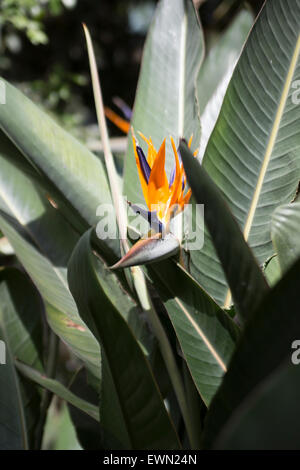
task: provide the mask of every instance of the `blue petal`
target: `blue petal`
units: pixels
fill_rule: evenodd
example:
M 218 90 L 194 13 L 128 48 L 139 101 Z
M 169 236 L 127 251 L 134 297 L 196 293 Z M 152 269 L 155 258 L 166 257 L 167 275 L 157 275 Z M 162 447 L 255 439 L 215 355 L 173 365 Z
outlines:
M 176 166 L 174 166 L 171 173 L 169 181 L 169 188 L 171 187 L 174 181 L 176 172 Z M 178 147 L 177 151 L 180 165 L 182 162 L 182 160 L 180 152 Z M 184 177 L 182 179 L 182 190 L 183 190 L 185 186 Z
M 119 97 L 115 97 L 113 100 L 113 101 L 117 107 L 121 110 L 125 118 L 130 121 L 133 113 L 131 108 L 120 98 Z
M 156 232 L 158 232 L 162 233 L 163 231 L 163 226 L 162 222 L 158 219 L 156 211 L 152 212 L 149 211 L 142 208 L 135 204 L 128 202 L 129 205 L 135 213 L 140 215 L 145 219 L 147 220 L 149 224 L 151 229 L 152 229 Z
M 171 187 L 174 181 L 175 177 L 176 170 L 176 166 L 174 166 L 171 172 L 170 178 L 169 181 L 169 188 Z
M 179 148 L 178 146 L 177 151 L 180 165 L 182 163 L 182 159 L 181 154 Z
M 141 147 L 137 145 L 136 148 L 140 163 L 144 178 L 147 183 L 149 182 L 149 180 L 151 169 L 148 163 L 143 151 Z
M 181 163 L 182 165 L 182 159 L 179 148 L 178 146 L 177 151 L 180 165 Z M 182 190 L 184 190 L 185 186 L 184 177 L 182 179 Z

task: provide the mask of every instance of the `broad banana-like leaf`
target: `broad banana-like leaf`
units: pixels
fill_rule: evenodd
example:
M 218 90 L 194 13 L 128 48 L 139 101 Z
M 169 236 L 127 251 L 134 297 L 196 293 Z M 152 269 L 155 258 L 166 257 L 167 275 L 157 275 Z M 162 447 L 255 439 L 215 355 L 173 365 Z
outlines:
M 5 136 L 1 133 L 0 168 L 0 227 L 12 245 L 19 259 L 39 290 L 47 305 L 47 314 L 49 323 L 57 335 L 70 346 L 74 353 L 81 358 L 92 371 L 94 375 L 99 376 L 99 347 L 96 340 L 78 315 L 77 308 L 68 287 L 66 273 L 66 265 L 78 238 L 77 234 L 47 199 L 44 191 L 38 188 L 37 183 L 33 184 L 31 178 L 15 162 L 22 160 L 21 156 L 18 151 Z
M 99 219 L 96 214 L 99 204 L 111 204 L 110 194 L 103 165 L 99 159 L 73 137 L 57 125 L 53 120 L 22 93 L 3 79 L 1 79 L 5 87 L 6 104 L 0 107 L 0 128 L 4 132 L 47 183 L 47 187 L 53 188 L 54 195 L 58 197 L 58 205 L 62 204 L 62 210 L 68 209 L 68 214 L 73 210 L 73 222 L 79 227 L 87 227 L 96 223 Z
M 134 107 L 132 123 L 135 131 L 140 131 L 147 137 L 151 136 L 155 147 L 159 148 L 164 138 L 170 135 L 174 137 L 176 143 L 180 137 L 194 135 L 195 147 L 200 143 L 200 131 L 199 112 L 196 97 L 196 81 L 199 68 L 203 58 L 204 48 L 202 31 L 192 0 L 161 0 L 158 5 L 146 41 Z M 124 192 L 128 200 L 135 204 L 144 202 L 137 171 L 131 139 L 129 139 L 125 163 Z M 166 146 L 166 166 L 168 175 L 174 165 L 174 157 L 171 144 Z
M 273 214 L 271 230 L 273 243 L 278 256 L 281 271 L 284 272 L 300 257 L 300 239 L 299 235 L 300 231 L 300 202 L 295 202 L 295 203 L 284 205 L 277 208 Z
M 225 376 L 221 386 L 212 403 L 206 419 L 206 424 L 204 434 L 204 444 L 205 448 L 213 446 L 217 441 L 218 437 L 237 409 L 241 407 L 252 391 L 270 377 L 283 362 L 291 363 L 294 341 L 300 337 L 300 328 L 299 317 L 300 305 L 299 288 L 300 260 L 298 260 L 275 286 L 255 313 L 249 320 L 230 363 L 228 372 Z M 289 399 L 282 388 L 281 395 L 284 402 Z M 275 417 L 279 412 L 277 408 L 272 407 Z M 292 407 L 290 412 L 290 419 L 293 420 L 294 412 Z M 251 433 L 255 434 L 256 430 L 252 428 Z
M 249 11 L 243 10 L 237 16 L 224 33 L 220 35 L 217 41 L 209 51 L 199 71 L 197 79 L 197 84 L 199 104 L 202 119 L 203 113 L 208 104 L 212 99 L 221 84 L 230 71 L 232 72 L 243 46 L 254 20 L 253 16 Z
M 291 200 L 296 190 L 300 175 L 300 128 L 298 124 L 300 117 L 300 107 L 298 103 L 297 87 L 300 79 L 300 0 L 267 0 L 250 34 L 234 72 L 227 91 L 218 120 L 208 143 L 203 162 L 203 166 L 221 190 L 247 241 L 252 248 L 259 263 L 263 263 L 273 252 L 270 233 L 270 223 L 272 214 L 276 207 Z M 205 289 L 220 303 L 228 307 L 231 299 L 221 267 L 208 235 L 206 232 L 203 250 L 191 252 L 191 272 Z
M 42 374 L 36 369 L 25 364 L 19 361 L 16 361 L 16 367 L 23 375 L 44 388 L 52 392 L 56 395 L 74 406 L 79 409 L 93 418 L 97 421 L 99 421 L 99 412 L 98 407 L 78 397 L 59 382 L 57 380 L 49 378 Z
M 132 246 L 132 247 L 116 264 L 111 267 L 111 269 L 118 269 L 160 261 L 174 255 L 180 251 L 180 242 L 175 236 L 169 233 L 163 236 L 159 233 L 148 238 L 140 240 Z
M 236 221 L 232 215 L 221 193 L 218 188 L 205 170 L 195 158 L 183 140 L 179 147 L 188 181 L 191 187 L 193 196 L 199 204 L 204 204 L 205 212 L 204 220 L 212 238 L 217 253 L 224 270 L 227 280 L 232 292 L 235 305 L 241 317 L 244 319 L 248 318 L 253 313 L 268 291 L 268 286 L 263 274 L 256 261 Z
M 19 377 L 15 368 L 14 357 L 18 357 L 29 365 L 35 366 L 38 370 L 43 371 L 43 327 L 42 322 L 43 306 L 39 294 L 26 275 L 13 268 L 5 268 L 0 273 L 0 339 L 5 342 L 1 344 L 1 353 L 5 344 L 5 364 L 0 365 L 0 448 L 13 450 L 20 449 L 33 448 L 36 426 L 39 418 L 40 396 L 35 385 Z
M 177 265 L 172 259 L 152 265 L 146 268 L 163 301 L 178 338 L 182 351 L 198 391 L 205 404 L 209 406 L 212 399 L 221 383 L 223 375 L 227 370 L 228 364 L 235 347 L 239 334 L 238 328 L 230 318 L 181 266 Z
M 217 120 L 230 79 L 248 33 L 253 23 L 254 19 L 250 12 L 246 11 L 242 11 L 219 39 L 215 45 L 211 49 L 200 70 L 197 82 L 200 112 L 201 112 L 201 138 L 198 157 L 202 159 L 210 136 Z
M 84 320 L 91 329 L 101 345 L 103 352 L 104 363 L 102 380 L 110 379 L 112 385 L 110 391 L 110 400 L 116 400 L 110 419 L 103 422 L 103 416 L 100 411 L 102 426 L 106 427 L 118 440 L 120 445 L 127 449 L 177 449 L 179 444 L 176 434 L 161 397 L 147 361 L 137 341 L 122 314 L 115 306 L 103 288 L 101 280 L 105 270 L 103 264 L 99 263 L 91 250 L 90 239 L 91 232 L 89 231 L 79 241 L 70 261 L 68 278 L 71 291 L 77 303 L 80 314 Z

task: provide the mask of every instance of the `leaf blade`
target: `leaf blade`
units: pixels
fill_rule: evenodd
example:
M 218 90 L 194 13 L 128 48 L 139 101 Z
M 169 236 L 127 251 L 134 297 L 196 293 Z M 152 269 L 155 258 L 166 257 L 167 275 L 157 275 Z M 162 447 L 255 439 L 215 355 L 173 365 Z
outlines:
M 69 284 L 78 305 L 79 310 L 84 320 L 90 327 L 103 348 L 109 370 L 117 395 L 122 417 L 121 421 L 124 425 L 128 437 L 127 444 L 136 449 L 147 448 L 178 448 L 179 443 L 150 371 L 149 366 L 141 349 L 124 319 L 107 297 L 101 287 L 101 264 L 96 262 L 91 251 L 90 242 L 90 230 L 80 240 L 73 254 L 69 264 Z M 99 316 L 99 305 L 102 305 L 103 309 Z M 113 336 L 115 340 L 113 344 L 111 340 Z
M 237 223 L 226 204 L 219 190 L 205 170 L 194 157 L 183 140 L 179 146 L 187 178 L 191 187 L 193 196 L 199 204 L 204 204 L 205 210 L 205 222 L 210 234 L 233 295 L 234 301 L 242 319 L 249 318 L 268 291 L 268 286 L 262 273 L 250 249 L 247 244 Z
M 300 25 L 299 21 L 300 5 L 298 1 L 269 0 L 265 4 L 249 36 L 226 93 L 218 120 L 208 144 L 203 161 L 204 167 L 221 190 L 231 210 L 260 264 L 272 255 L 272 246 L 269 227 L 271 215 L 277 206 L 291 200 L 297 187 L 300 174 L 299 150 L 300 142 L 300 133 L 296 123 L 300 115 L 299 107 L 293 104 L 293 82 L 300 78 L 299 39 Z M 194 274 L 205 289 L 212 293 L 219 303 L 229 307 L 230 297 L 227 285 L 208 237 L 201 252 L 192 254 Z M 278 54 L 279 49 L 283 54 Z

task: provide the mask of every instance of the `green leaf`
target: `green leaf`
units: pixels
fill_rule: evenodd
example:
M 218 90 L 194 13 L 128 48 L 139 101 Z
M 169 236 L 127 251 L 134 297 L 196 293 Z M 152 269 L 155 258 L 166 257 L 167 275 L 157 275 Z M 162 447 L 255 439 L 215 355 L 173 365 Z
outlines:
M 61 403 L 59 399 L 57 400 L 52 400 L 51 404 L 48 411 L 42 446 L 42 450 L 65 450 L 83 450 L 76 436 L 76 432 L 72 423 L 67 404 L 64 402 Z M 98 426 L 98 423 L 92 418 L 86 415 L 85 416 L 93 422 Z
M 236 17 L 223 34 L 221 34 L 217 41 L 209 51 L 203 63 L 198 75 L 197 82 L 199 105 L 202 115 L 204 110 L 215 94 L 220 85 L 224 79 L 233 68 L 241 52 L 244 43 L 254 20 L 253 16 L 249 11 L 243 10 Z
M 6 361 L 5 365 L 0 365 L 0 400 L 1 404 L 0 413 L 0 445 L 2 450 L 15 450 L 28 449 L 29 447 L 24 406 L 22 394 L 18 377 L 14 365 L 13 359 L 8 348 L 6 348 Z M 4 341 L 6 345 L 6 338 L 3 329 L 2 320 L 0 326 L 0 341 Z
M 280 281 L 273 288 L 255 313 L 249 320 L 232 359 L 227 373 L 207 415 L 204 438 L 205 448 L 210 447 L 217 442 L 218 437 L 238 408 L 241 410 L 251 393 L 255 391 L 255 387 L 264 387 L 263 382 L 269 378 L 283 362 L 291 363 L 293 341 L 300 338 L 299 312 L 300 308 L 299 286 L 300 264 L 299 259 Z M 294 407 L 290 408 L 290 420 L 294 419 Z M 285 392 L 283 388 L 281 392 L 282 400 L 286 400 Z M 280 412 L 274 406 L 273 411 L 275 415 Z
M 44 308 L 42 301 L 38 292 L 28 278 L 21 272 L 14 268 L 7 268 L 0 271 L 1 307 L 1 313 L 5 326 L 6 334 L 11 352 L 13 356 L 18 358 L 25 363 L 43 372 L 43 330 L 42 317 Z
M 151 26 L 146 41 L 134 109 L 132 123 L 135 131 L 140 131 L 147 137 L 151 136 L 155 147 L 159 148 L 164 138 L 172 135 L 177 142 L 180 137 L 194 135 L 195 147 L 200 142 L 200 133 L 199 112 L 196 97 L 196 79 L 203 56 L 204 48 L 202 32 L 192 1 L 188 0 L 160 0 Z M 128 152 L 125 160 L 124 193 L 130 202 L 139 203 L 143 202 L 142 192 L 138 176 L 131 139 L 129 139 Z M 169 174 L 175 163 L 171 145 L 166 145 L 166 164 L 167 174 Z
M 182 140 L 179 147 L 188 181 L 192 189 L 192 193 L 198 204 L 204 204 L 205 216 L 205 223 L 209 231 L 217 253 L 224 270 L 227 279 L 232 292 L 235 305 L 241 317 L 245 319 L 252 314 L 268 291 L 268 286 L 260 269 L 255 260 L 251 250 L 248 246 L 238 225 L 227 206 L 223 198 L 222 194 L 204 169 L 194 157 L 186 145 Z
M 0 107 L 0 127 L 33 166 L 43 177 L 54 190 L 59 199 L 63 201 L 62 207 L 65 211 L 64 204 L 76 211 L 77 218 L 73 215 L 73 219 L 78 225 L 84 223 L 86 227 L 95 224 L 98 220 L 96 211 L 99 204 L 111 203 L 110 194 L 103 165 L 100 160 L 69 134 L 61 128 L 32 102 L 17 89 L 3 79 L 6 95 L 6 104 Z
M 226 371 L 238 337 L 238 330 L 233 322 L 184 269 L 173 261 L 167 260 L 160 263 L 151 265 L 147 269 L 163 301 L 174 328 L 191 374 L 203 401 L 208 407 L 220 384 L 223 376 Z
M 0 271 L 0 339 L 5 342 L 6 356 L 6 363 L 0 366 L 0 449 L 23 449 L 33 446 L 35 429 L 39 416 L 40 397 L 35 386 L 19 378 L 14 366 L 13 357 L 17 356 L 28 364 L 43 370 L 42 359 L 43 345 L 42 341 L 43 335 L 42 317 L 43 307 L 39 294 L 26 276 L 16 269 L 8 268 Z
M 272 287 L 278 282 L 281 276 L 280 266 L 279 264 L 278 257 L 277 255 L 273 255 L 264 265 L 264 274 L 267 280 L 268 284 Z
M 47 199 L 44 191 L 32 183 L 31 178 L 15 163 L 23 160 L 21 155 L 9 140 L 1 133 L 0 137 L 1 141 L 0 160 L 1 169 L 0 176 L 0 227 L 13 247 L 17 256 L 36 285 L 47 305 L 48 320 L 54 330 L 61 339 L 69 345 L 76 355 L 80 357 L 96 376 L 99 376 L 99 347 L 94 337 L 83 323 L 78 314 L 76 305 L 68 288 L 66 272 L 66 265 L 78 238 L 76 233 L 65 220 L 59 211 L 53 208 Z
M 83 449 L 88 450 L 102 449 L 101 444 L 101 428 L 99 423 L 85 413 L 82 412 L 77 408 L 71 405 L 68 406 L 72 421 L 76 430 L 77 437 Z M 83 398 L 93 404 L 98 404 L 99 398 L 98 392 L 88 384 L 85 370 L 81 369 L 77 373 L 70 387 L 71 392 L 78 396 Z
M 216 444 L 216 448 L 223 449 L 246 450 L 299 450 L 300 446 L 299 441 L 300 426 L 298 420 L 294 417 L 299 415 L 300 411 L 298 390 L 300 385 L 300 378 L 298 366 L 292 364 L 289 358 L 277 367 L 278 368 L 257 386 L 253 391 L 235 411 L 230 420 L 222 432 Z
M 178 448 L 179 445 L 175 431 L 168 415 L 147 361 L 130 328 L 121 314 L 103 288 L 101 280 L 105 272 L 104 266 L 97 261 L 91 250 L 90 241 L 91 232 L 87 232 L 78 243 L 69 264 L 69 285 L 76 301 L 82 318 L 94 333 L 102 347 L 105 369 L 103 368 L 103 380 L 110 378 L 112 386 L 110 390 L 111 395 L 110 400 L 117 398 L 110 421 L 105 424 L 109 426 L 108 430 L 114 429 L 119 434 L 115 436 L 123 447 L 134 449 L 155 449 Z
M 300 47 L 300 0 L 267 0 L 251 32 L 229 85 L 217 123 L 210 138 L 203 161 L 203 166 L 221 190 L 247 241 L 252 248 L 259 263 L 263 263 L 273 252 L 270 233 L 271 216 L 276 207 L 291 200 L 297 187 L 300 175 L 300 129 L 297 123 L 300 117 L 300 106 L 293 103 L 297 91 L 294 87 L 300 77 L 300 63 L 299 59 Z M 221 304 L 230 305 L 230 298 L 224 276 L 209 237 L 205 233 L 205 242 L 202 251 L 191 253 L 191 271 L 203 287 Z
M 199 72 L 197 82 L 200 112 L 201 110 L 201 125 L 202 129 L 199 156 L 202 159 L 210 136 L 216 123 L 228 85 L 244 43 L 254 20 L 253 16 L 247 11 L 242 11 L 219 39 L 209 52 Z
M 98 407 L 78 397 L 59 382 L 57 380 L 51 379 L 42 374 L 37 370 L 24 364 L 19 361 L 16 361 L 16 367 L 23 375 L 44 388 L 52 392 L 67 402 L 71 404 L 82 411 L 90 416 L 97 421 L 99 421 L 99 412 Z
M 300 241 L 299 237 L 300 227 L 300 202 L 295 202 L 295 203 L 284 205 L 277 208 L 273 214 L 271 229 L 271 233 L 274 246 L 278 256 L 281 271 L 284 272 L 300 257 Z

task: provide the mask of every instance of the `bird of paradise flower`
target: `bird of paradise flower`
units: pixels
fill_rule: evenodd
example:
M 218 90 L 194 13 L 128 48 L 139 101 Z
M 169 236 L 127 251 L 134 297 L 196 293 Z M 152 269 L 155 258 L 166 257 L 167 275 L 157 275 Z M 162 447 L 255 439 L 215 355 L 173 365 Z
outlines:
M 186 189 L 186 178 L 180 153 L 176 147 L 173 137 L 170 138 L 175 160 L 173 169 L 168 180 L 165 169 L 166 149 L 166 137 L 163 141 L 158 151 L 154 147 L 151 137 L 149 139 L 139 132 L 140 137 L 144 140 L 148 147 L 147 158 L 131 127 L 133 147 L 139 177 L 143 194 L 148 210 L 130 202 L 128 203 L 132 209 L 143 217 L 149 222 L 151 230 L 149 235 L 135 244 L 132 248 L 113 268 L 117 268 L 140 264 L 170 256 L 178 251 L 180 244 L 178 240 L 170 234 L 170 223 L 171 219 L 184 210 L 190 199 L 191 195 L 191 189 Z M 126 132 L 129 128 L 130 124 L 108 108 L 106 108 L 106 115 L 117 126 Z M 191 147 L 193 135 L 187 145 Z M 197 150 L 193 153 L 196 157 Z

